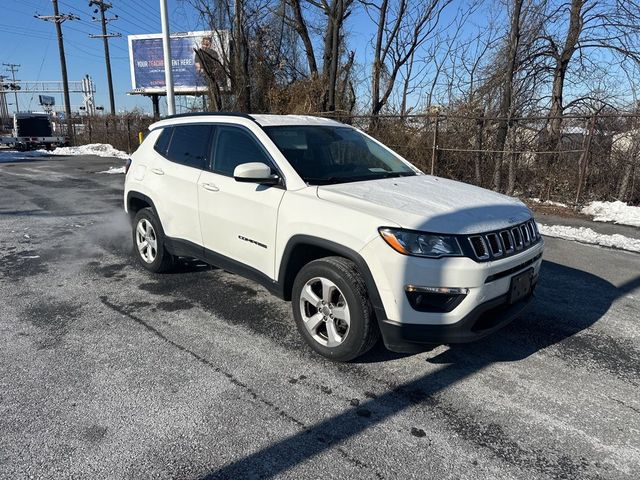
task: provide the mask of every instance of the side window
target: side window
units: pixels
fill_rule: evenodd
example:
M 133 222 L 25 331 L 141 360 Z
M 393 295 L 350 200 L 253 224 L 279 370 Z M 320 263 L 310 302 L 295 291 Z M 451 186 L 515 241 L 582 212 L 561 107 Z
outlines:
M 209 125 L 181 125 L 173 127 L 173 132 L 166 156 L 171 161 L 196 168 L 203 169 L 207 160 L 209 143 L 211 137 L 212 127 Z
M 153 149 L 165 157 L 171 138 L 172 133 L 174 128 L 168 127 L 163 129 L 162 130 L 159 136 L 156 141 Z
M 225 175 L 232 176 L 236 166 L 244 163 L 255 162 L 260 162 L 264 163 L 272 168 L 272 172 L 276 172 L 270 159 L 254 138 L 248 132 L 236 127 L 231 127 L 223 126 L 218 128 L 218 132 L 214 157 L 214 172 Z

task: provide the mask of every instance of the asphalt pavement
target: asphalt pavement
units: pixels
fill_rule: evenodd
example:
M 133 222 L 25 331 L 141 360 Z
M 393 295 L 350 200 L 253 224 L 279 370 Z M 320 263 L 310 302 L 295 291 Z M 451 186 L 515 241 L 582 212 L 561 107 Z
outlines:
M 332 363 L 314 354 L 299 338 L 288 303 L 274 298 L 255 283 L 197 262 L 185 262 L 176 274 L 150 274 L 135 263 L 127 218 L 122 209 L 122 176 L 95 173 L 122 164 L 119 160 L 85 156 L 32 158 L 0 165 L 0 478 L 227 479 L 254 478 L 367 478 L 536 479 L 541 478 L 636 479 L 640 471 L 640 255 L 547 238 L 540 282 L 531 312 L 492 336 L 472 344 L 439 347 L 416 355 L 391 354 L 380 345 L 360 360 L 346 364 Z

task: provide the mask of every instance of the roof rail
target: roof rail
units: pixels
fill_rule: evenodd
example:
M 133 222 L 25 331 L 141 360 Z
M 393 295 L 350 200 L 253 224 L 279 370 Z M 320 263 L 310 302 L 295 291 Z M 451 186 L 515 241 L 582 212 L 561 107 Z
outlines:
M 172 115 L 163 117 L 159 120 L 190 117 L 195 116 L 233 116 L 245 118 L 249 119 L 255 122 L 255 119 L 250 115 L 245 113 L 235 112 L 223 112 L 217 111 L 215 112 L 197 112 L 177 114 Z

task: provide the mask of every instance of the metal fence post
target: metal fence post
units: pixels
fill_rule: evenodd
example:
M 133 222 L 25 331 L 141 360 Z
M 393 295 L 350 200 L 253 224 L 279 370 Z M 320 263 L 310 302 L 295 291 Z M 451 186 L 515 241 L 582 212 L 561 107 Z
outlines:
M 482 185 L 482 177 L 481 168 L 483 156 L 483 144 L 484 122 L 484 111 L 481 111 L 479 116 L 476 120 L 476 126 L 477 128 L 476 133 L 475 150 L 476 148 L 475 163 L 475 180 L 477 185 L 480 186 Z
M 587 136 L 584 141 L 583 146 L 583 150 L 578 164 L 579 170 L 579 176 L 575 202 L 576 206 L 579 204 L 588 164 L 592 139 L 595 131 L 596 115 L 593 115 L 588 121 Z
M 439 114 L 436 113 L 434 123 L 433 141 L 432 146 L 431 170 L 431 175 L 435 175 L 435 167 L 437 158 L 438 150 L 438 140 L 439 118 Z
M 517 146 L 518 146 L 517 131 L 517 121 L 514 120 L 511 124 L 509 133 L 510 135 L 510 155 L 508 169 L 507 187 L 506 191 L 507 195 L 513 195 L 515 189 L 517 170 L 518 151 Z
M 132 153 L 131 136 L 131 121 L 129 117 L 126 118 L 127 138 L 127 143 L 128 153 L 130 154 Z

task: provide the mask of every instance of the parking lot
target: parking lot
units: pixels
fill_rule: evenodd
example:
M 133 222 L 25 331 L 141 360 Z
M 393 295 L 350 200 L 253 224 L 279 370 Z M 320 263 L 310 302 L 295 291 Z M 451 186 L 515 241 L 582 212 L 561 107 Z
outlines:
M 470 478 L 637 478 L 640 467 L 640 255 L 547 238 L 540 283 L 532 311 L 493 336 L 472 344 L 439 347 L 417 355 L 391 354 L 380 345 L 360 360 L 346 364 L 332 363 L 313 353 L 297 334 L 289 304 L 277 299 L 253 282 L 195 262 L 184 262 L 179 272 L 154 276 L 137 265 L 131 253 L 130 226 L 122 208 L 122 175 L 98 174 L 122 161 L 89 156 L 37 157 L 0 165 L 0 478 Z

